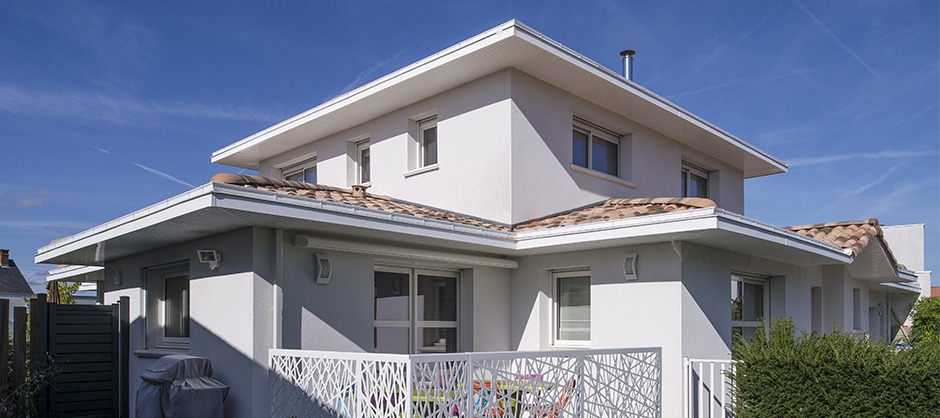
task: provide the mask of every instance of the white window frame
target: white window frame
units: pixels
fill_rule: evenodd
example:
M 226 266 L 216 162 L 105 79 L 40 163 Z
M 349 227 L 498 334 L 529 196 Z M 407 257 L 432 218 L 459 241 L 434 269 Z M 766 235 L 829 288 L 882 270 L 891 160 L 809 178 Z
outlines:
M 167 279 L 183 278 L 191 286 L 191 282 L 188 262 L 183 262 L 164 265 L 145 269 L 146 291 L 146 311 L 147 339 L 146 344 L 147 348 L 182 350 L 189 350 L 190 337 L 166 337 L 166 326 L 165 322 L 167 305 L 166 300 L 166 283 Z M 187 285 L 188 290 L 184 301 L 185 317 L 190 318 L 189 328 L 191 333 L 192 327 L 190 313 L 191 287 Z
M 574 118 L 571 132 L 578 131 L 588 136 L 587 149 L 587 156 L 586 167 L 575 163 L 573 153 L 571 163 L 575 166 L 608 176 L 618 178 L 622 178 L 623 167 L 622 154 L 622 138 L 623 136 L 612 131 L 594 124 L 578 118 Z M 593 168 L 594 159 L 593 150 L 593 144 L 595 140 L 605 141 L 616 145 L 616 173 L 609 173 L 605 171 L 597 170 Z M 572 138 L 572 145 L 575 138 Z
M 417 148 L 418 152 L 417 157 L 417 167 L 420 168 L 436 166 L 439 162 L 440 152 L 440 132 L 438 128 L 437 132 L 436 146 L 434 158 L 435 162 L 430 164 L 426 163 L 427 151 L 427 145 L 425 139 L 425 132 L 430 129 L 438 127 L 438 121 L 437 114 L 429 117 L 416 121 L 417 127 Z
M 460 284 L 461 280 L 459 271 L 449 270 L 409 268 L 385 265 L 376 265 L 373 272 L 381 272 L 407 274 L 409 287 L 408 320 L 374 320 L 373 328 L 407 328 L 409 333 L 409 353 L 418 354 L 420 336 L 416 333 L 419 328 L 454 328 L 457 340 L 455 344 L 459 351 L 461 347 L 460 328 L 461 319 Z M 452 277 L 456 279 L 456 310 L 457 316 L 455 321 L 418 321 L 416 313 L 418 309 L 418 275 L 445 277 Z M 375 312 L 372 317 L 375 318 Z
M 304 177 L 307 171 L 311 169 L 316 170 L 317 163 L 317 159 L 315 156 L 314 158 L 306 159 L 298 163 L 293 164 L 288 166 L 281 169 L 281 178 L 285 180 L 294 175 L 299 174 Z
M 356 184 L 363 185 L 371 185 L 371 168 L 372 162 L 370 144 L 370 139 L 368 138 L 356 142 Z M 369 153 L 369 162 L 367 167 L 364 168 L 368 169 L 364 171 L 363 156 L 364 151 Z M 365 177 L 362 175 L 366 173 Z
M 762 307 L 762 312 L 760 317 L 756 321 L 740 320 L 731 319 L 731 328 L 739 327 L 744 328 L 756 328 L 762 320 L 767 324 L 770 316 L 770 287 L 769 278 L 752 275 L 737 273 L 732 273 L 731 277 L 732 283 L 738 281 L 745 283 L 761 285 Z M 769 332 L 769 327 L 765 327 L 765 332 Z M 746 302 L 742 301 L 742 306 Z
M 551 272 L 552 291 L 551 316 L 551 325 L 552 345 L 556 347 L 566 347 L 589 348 L 591 343 L 591 339 L 583 340 L 566 340 L 558 337 L 559 325 L 559 307 L 560 297 L 558 284 L 561 279 L 576 277 L 591 277 L 591 269 L 577 269 L 575 270 L 560 270 Z
M 682 186 L 680 191 L 684 190 L 681 197 L 692 197 L 709 198 L 710 192 L 710 172 L 683 161 L 681 168 L 682 177 Z M 690 192 L 692 191 L 691 182 L 691 175 L 695 175 L 705 180 L 705 196 L 690 196 Z

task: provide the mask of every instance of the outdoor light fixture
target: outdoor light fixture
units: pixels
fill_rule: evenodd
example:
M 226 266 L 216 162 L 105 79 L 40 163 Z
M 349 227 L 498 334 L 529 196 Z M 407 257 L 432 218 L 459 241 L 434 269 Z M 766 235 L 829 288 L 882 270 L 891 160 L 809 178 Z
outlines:
M 623 269 L 625 276 L 626 280 L 637 280 L 636 268 L 637 254 L 633 253 L 626 255 L 624 262 Z
M 119 268 L 115 267 L 111 267 L 112 277 L 113 283 L 119 286 L 122 282 L 122 278 L 121 271 Z
M 219 251 L 215 250 L 197 250 L 197 254 L 199 262 L 208 264 L 210 269 L 211 270 L 215 270 L 219 267 L 221 260 L 221 255 Z
M 331 261 L 324 254 L 316 253 L 315 256 L 315 284 L 329 284 L 332 271 Z

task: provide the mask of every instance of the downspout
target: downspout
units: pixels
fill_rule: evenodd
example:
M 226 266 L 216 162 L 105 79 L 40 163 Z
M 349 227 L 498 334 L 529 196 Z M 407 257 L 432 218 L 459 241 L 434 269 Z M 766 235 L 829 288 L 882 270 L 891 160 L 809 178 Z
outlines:
M 284 234 L 281 228 L 275 230 L 275 272 L 273 281 L 272 304 L 272 316 L 273 320 L 272 333 L 272 343 L 274 349 L 282 349 L 282 313 L 283 293 L 282 289 L 284 264 L 283 256 L 284 252 Z

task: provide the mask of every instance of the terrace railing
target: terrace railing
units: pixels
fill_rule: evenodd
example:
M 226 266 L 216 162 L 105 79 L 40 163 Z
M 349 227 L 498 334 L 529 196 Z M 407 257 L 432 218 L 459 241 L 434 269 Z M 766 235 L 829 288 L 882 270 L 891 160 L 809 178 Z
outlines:
M 707 418 L 732 417 L 733 401 L 732 383 L 729 376 L 734 370 L 734 360 L 691 359 L 686 357 L 684 366 L 685 386 L 685 417 L 692 418 Z
M 558 417 L 659 417 L 661 413 L 661 349 L 632 349 L 403 355 L 287 350 L 270 350 L 272 414 L 277 417 L 365 417 L 388 418 L 413 417 Z

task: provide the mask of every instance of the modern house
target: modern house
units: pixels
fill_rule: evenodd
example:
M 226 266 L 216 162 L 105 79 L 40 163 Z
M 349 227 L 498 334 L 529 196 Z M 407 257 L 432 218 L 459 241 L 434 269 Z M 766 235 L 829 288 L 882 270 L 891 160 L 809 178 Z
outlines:
M 787 172 L 784 162 L 516 21 L 510 21 L 214 152 L 212 162 L 259 172 L 259 176 L 219 174 L 208 184 L 38 249 L 37 262 L 92 266 L 105 303 L 127 295 L 131 304 L 131 392 L 141 372 L 158 357 L 178 352 L 210 357 L 218 380 L 231 386 L 225 414 L 232 417 L 271 415 L 273 395 L 269 375 L 273 349 L 396 354 L 510 352 L 499 359 L 562 350 L 606 355 L 604 350 L 649 349 L 656 353 L 655 391 L 647 400 L 655 407 L 635 415 L 681 416 L 685 394 L 683 358 L 729 359 L 733 335 L 752 336 L 760 318 L 792 317 L 799 328 L 827 332 L 839 326 L 890 340 L 919 291 L 918 274 L 901 266 L 890 233 L 875 220 L 781 228 L 745 216 L 744 180 Z M 328 403 L 312 395 L 306 400 L 338 416 L 347 416 L 350 400 L 383 407 L 361 384 L 327 390 Z M 583 398 L 598 391 L 583 380 L 565 379 L 550 385 L 562 392 L 554 409 L 564 409 L 575 386 Z M 898 233 L 898 247 L 916 250 L 916 234 Z M 413 388 L 417 378 L 401 380 Z

